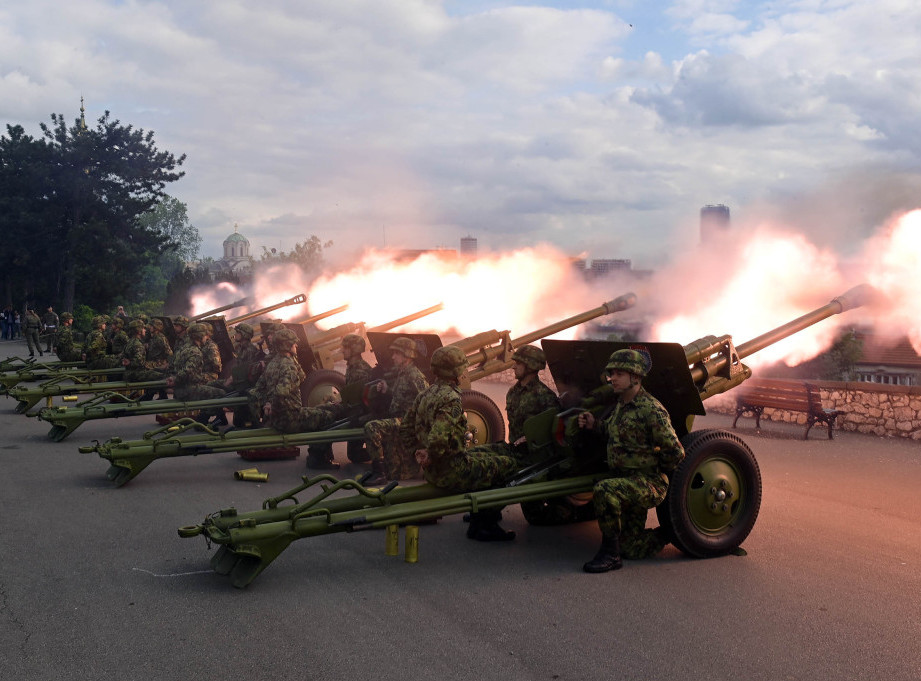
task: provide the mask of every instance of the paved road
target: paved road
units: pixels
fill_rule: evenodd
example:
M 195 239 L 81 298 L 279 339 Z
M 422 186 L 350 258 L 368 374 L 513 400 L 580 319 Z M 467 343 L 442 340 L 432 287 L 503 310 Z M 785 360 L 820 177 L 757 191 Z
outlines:
M 77 452 L 78 445 L 115 435 L 135 439 L 152 426 L 150 416 L 88 423 L 61 444 L 46 439 L 47 424 L 12 413 L 13 400 L 0 398 L 0 557 L 0 677 L 26 680 L 241 679 L 660 679 L 921 679 L 921 447 L 841 432 L 831 443 L 815 432 L 807 443 L 796 439 L 800 430 L 768 423 L 763 434 L 739 430 L 759 458 L 765 483 L 760 520 L 744 546 L 748 554 L 703 561 L 687 559 L 670 547 L 656 560 L 628 563 L 621 572 L 586 576 L 580 565 L 594 553 L 599 535 L 593 523 L 556 529 L 528 527 L 517 508 L 506 510 L 507 526 L 520 534 L 512 544 L 486 545 L 467 541 L 459 516 L 422 528 L 418 564 L 385 555 L 382 532 L 335 535 L 297 541 L 246 590 L 238 590 L 208 568 L 210 552 L 203 539 L 180 540 L 175 528 L 200 522 L 206 514 L 231 505 L 248 511 L 299 482 L 305 459 L 259 464 L 271 477 L 263 484 L 234 481 L 232 471 L 253 465 L 229 454 L 158 461 L 124 488 L 110 489 L 104 477 L 106 461 Z M 698 426 L 728 427 L 725 417 L 708 416 Z

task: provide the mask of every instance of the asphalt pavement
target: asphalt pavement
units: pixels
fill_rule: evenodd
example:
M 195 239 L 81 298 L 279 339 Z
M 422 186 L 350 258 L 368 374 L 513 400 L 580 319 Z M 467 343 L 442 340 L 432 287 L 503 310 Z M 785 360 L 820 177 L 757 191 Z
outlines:
M 757 434 L 750 426 L 736 430 L 757 455 L 764 482 L 762 511 L 741 555 L 696 561 L 669 547 L 656 559 L 626 563 L 623 571 L 585 575 L 580 566 L 595 552 L 600 535 L 594 522 L 555 528 L 528 526 L 517 506 L 506 509 L 504 526 L 519 533 L 514 543 L 483 544 L 466 540 L 462 518 L 454 516 L 421 528 L 417 564 L 385 554 L 383 531 L 341 534 L 297 540 L 246 589 L 237 589 L 208 566 L 214 551 L 202 537 L 180 539 L 176 530 L 225 507 L 255 511 L 265 500 L 297 485 L 306 459 L 253 463 L 229 453 L 157 461 L 123 488 L 112 488 L 105 477 L 107 462 L 77 447 L 114 436 L 136 440 L 155 425 L 151 416 L 88 422 L 60 444 L 47 439 L 48 424 L 12 412 L 14 400 L 0 398 L 0 677 L 20 680 L 349 679 L 381 678 L 518 680 L 655 679 L 890 679 L 921 679 L 921 448 L 915 443 L 838 432 L 830 442 L 818 428 L 803 442 L 800 427 L 769 423 Z M 233 472 L 254 465 L 270 475 L 265 483 L 236 481 Z M 699 418 L 697 427 L 730 427 L 730 418 L 716 415 Z M 480 383 L 476 387 L 503 404 L 504 385 Z M 339 474 L 356 476 L 362 469 L 349 464 Z M 335 446 L 336 457 L 345 463 L 344 446 Z

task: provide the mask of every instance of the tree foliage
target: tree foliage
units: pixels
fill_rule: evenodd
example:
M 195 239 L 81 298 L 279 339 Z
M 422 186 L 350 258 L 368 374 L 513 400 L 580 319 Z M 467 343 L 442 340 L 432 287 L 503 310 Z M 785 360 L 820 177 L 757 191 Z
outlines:
M 281 263 L 293 263 L 298 265 L 305 273 L 312 274 L 319 272 L 322 268 L 323 262 L 323 249 L 333 246 L 333 241 L 322 242 L 316 235 L 311 235 L 304 242 L 296 244 L 290 252 L 270 250 L 263 246 L 263 252 L 259 264 L 263 266 L 269 266 Z
M 21 126 L 7 126 L 7 134 L 0 138 L 0 228 L 14 246 L 0 256 L 5 280 L 4 294 L 8 303 L 54 304 L 60 309 L 72 309 L 78 292 L 80 301 L 96 309 L 106 309 L 136 296 L 135 275 L 176 245 L 170 235 L 143 223 L 142 216 L 155 208 L 164 199 L 166 185 L 184 176 L 178 169 L 186 158 L 156 149 L 154 133 L 112 120 L 108 111 L 89 129 L 80 118 L 68 127 L 62 114 L 51 114 L 51 124 L 40 124 L 43 135 L 39 140 L 26 135 Z

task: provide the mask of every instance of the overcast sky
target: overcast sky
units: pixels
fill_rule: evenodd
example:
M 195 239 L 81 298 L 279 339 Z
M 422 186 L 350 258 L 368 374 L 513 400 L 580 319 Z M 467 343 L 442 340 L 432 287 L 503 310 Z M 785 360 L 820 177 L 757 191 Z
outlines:
M 221 243 L 237 223 L 258 256 L 263 246 L 289 249 L 312 234 L 333 242 L 332 259 L 350 257 L 360 246 L 457 247 L 461 236 L 475 236 L 481 249 L 504 250 L 545 242 L 594 258 L 632 258 L 636 267 L 657 267 L 675 250 L 696 242 L 700 207 L 712 203 L 728 204 L 738 230 L 767 220 L 803 231 L 815 244 L 847 253 L 893 212 L 921 207 L 921 4 L 907 0 L 737 2 L 729 0 L 550 2 L 520 3 L 452 0 L 202 1 L 33 0 L 4 3 L 0 13 L 0 122 L 20 124 L 34 135 L 54 111 L 74 120 L 83 96 L 90 124 L 106 110 L 124 123 L 154 131 L 159 149 L 187 155 L 184 178 L 166 190 L 184 202 L 204 240 L 203 255 L 221 257 Z

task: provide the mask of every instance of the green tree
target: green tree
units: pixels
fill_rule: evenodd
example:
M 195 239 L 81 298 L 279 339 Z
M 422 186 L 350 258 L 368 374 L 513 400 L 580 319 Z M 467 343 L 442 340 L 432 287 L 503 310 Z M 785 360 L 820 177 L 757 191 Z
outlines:
M 164 276 L 164 284 L 178 272 L 185 268 L 185 263 L 197 259 L 201 245 L 202 239 L 198 231 L 189 221 L 186 204 L 170 196 L 165 196 L 150 210 L 139 217 L 139 224 L 146 229 L 165 236 L 168 240 L 158 258 L 158 264 Z
M 57 247 L 53 263 L 61 273 L 61 295 L 64 309 L 72 308 L 79 281 L 81 297 L 98 310 L 110 307 L 122 296 L 131 293 L 133 286 L 130 275 L 156 259 L 170 241 L 168 237 L 142 224 L 141 216 L 150 211 L 165 197 L 164 187 L 185 175 L 177 170 L 186 159 L 157 149 L 153 132 L 122 125 L 106 111 L 94 128 L 87 128 L 81 118 L 68 128 L 62 114 L 51 114 L 51 126 L 42 123 L 41 127 L 52 157 L 52 203 L 55 209 L 54 242 Z
M 53 212 L 48 198 L 54 193 L 51 184 L 51 161 L 50 150 L 45 142 L 26 135 L 22 126 L 7 125 L 7 133 L 0 137 L 0 232 L 4 237 L 3 247 L 0 251 L 0 270 L 3 282 L 2 293 L 4 305 L 20 305 L 26 301 L 34 301 L 37 296 L 36 285 L 46 280 L 47 264 L 54 247 Z
M 316 235 L 311 235 L 302 243 L 297 243 L 292 251 L 288 252 L 282 251 L 270 250 L 264 247 L 259 264 L 263 266 L 269 266 L 280 263 L 290 262 L 298 265 L 305 273 L 314 274 L 321 270 L 323 263 L 323 249 L 333 246 L 333 241 L 322 242 Z

